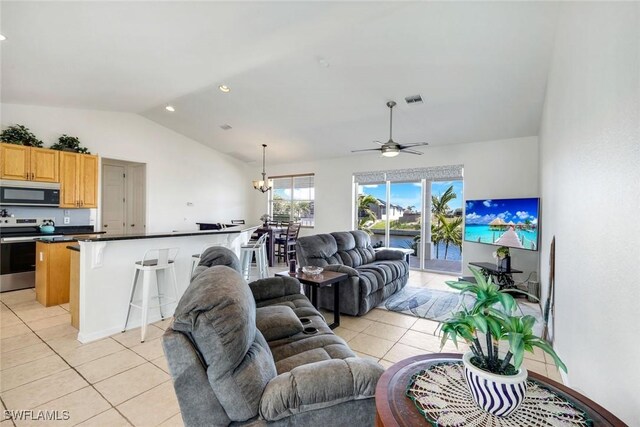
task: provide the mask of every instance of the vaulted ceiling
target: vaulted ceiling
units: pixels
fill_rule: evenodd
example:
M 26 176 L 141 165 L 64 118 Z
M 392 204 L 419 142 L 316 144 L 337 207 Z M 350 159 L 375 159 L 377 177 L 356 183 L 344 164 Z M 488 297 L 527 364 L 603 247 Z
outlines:
M 394 139 L 400 142 L 426 141 L 436 145 L 537 135 L 554 37 L 557 4 L 541 2 L 213 2 L 1 2 L 0 32 L 8 38 L 0 44 L 2 60 L 2 102 L 98 109 L 137 113 L 220 151 L 246 161 L 260 160 L 262 143 L 267 143 L 270 162 L 291 162 L 314 158 L 354 156 L 349 150 L 375 147 L 371 141 L 388 139 L 388 99 L 399 102 L 394 114 Z M 406 105 L 404 97 L 421 94 L 423 104 Z M 217 89 L 223 83 L 232 89 L 226 94 Z M 176 108 L 173 113 L 164 110 L 168 103 Z M 219 128 L 223 124 L 233 126 L 229 131 Z

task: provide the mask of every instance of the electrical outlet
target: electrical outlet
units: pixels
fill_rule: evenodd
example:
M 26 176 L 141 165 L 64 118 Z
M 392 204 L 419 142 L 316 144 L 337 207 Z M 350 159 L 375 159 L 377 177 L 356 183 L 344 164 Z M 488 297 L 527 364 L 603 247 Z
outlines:
M 64 210 L 64 216 L 69 216 L 70 214 L 70 210 Z
M 70 217 L 65 216 L 63 220 L 64 224 L 69 224 L 70 222 Z

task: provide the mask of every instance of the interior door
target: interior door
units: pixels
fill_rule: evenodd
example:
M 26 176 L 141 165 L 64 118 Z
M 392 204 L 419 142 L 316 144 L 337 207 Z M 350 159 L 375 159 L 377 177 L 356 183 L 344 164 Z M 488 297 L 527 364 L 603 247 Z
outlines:
M 102 230 L 110 234 L 126 234 L 125 225 L 125 167 L 118 165 L 103 164 L 102 173 L 103 182 L 102 193 Z
M 145 185 L 145 164 L 128 165 L 126 175 L 127 196 L 126 196 L 127 224 L 128 234 L 139 234 L 145 232 L 145 208 L 146 204 Z

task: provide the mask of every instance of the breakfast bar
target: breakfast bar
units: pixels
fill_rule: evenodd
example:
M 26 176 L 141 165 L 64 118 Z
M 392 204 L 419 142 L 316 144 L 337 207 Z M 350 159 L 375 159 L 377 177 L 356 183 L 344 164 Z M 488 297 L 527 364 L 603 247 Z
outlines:
M 178 254 L 175 260 L 178 294 L 175 299 L 179 299 L 189 283 L 191 268 L 191 256 L 201 253 L 204 247 L 217 244 L 226 246 L 239 254 L 240 246 L 246 243 L 258 225 L 240 225 L 219 230 L 193 231 L 129 235 L 106 235 L 77 238 L 79 248 L 77 305 L 79 333 L 78 340 L 84 343 L 100 339 L 121 331 L 126 319 L 135 263 L 143 259 L 146 251 L 164 248 L 178 248 Z M 141 318 L 139 310 L 133 310 L 128 323 L 128 329 L 140 326 Z M 149 314 L 149 322 L 160 320 L 160 310 L 151 310 Z M 174 303 L 165 313 L 172 313 L 175 307 Z

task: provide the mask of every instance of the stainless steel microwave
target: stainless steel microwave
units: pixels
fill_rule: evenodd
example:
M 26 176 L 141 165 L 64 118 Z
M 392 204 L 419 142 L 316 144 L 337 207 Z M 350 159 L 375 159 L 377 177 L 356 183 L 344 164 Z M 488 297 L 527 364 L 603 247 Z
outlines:
M 60 203 L 60 183 L 50 183 L 26 181 L 0 180 L 0 205 L 29 206 L 43 206 L 58 207 Z

